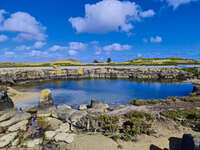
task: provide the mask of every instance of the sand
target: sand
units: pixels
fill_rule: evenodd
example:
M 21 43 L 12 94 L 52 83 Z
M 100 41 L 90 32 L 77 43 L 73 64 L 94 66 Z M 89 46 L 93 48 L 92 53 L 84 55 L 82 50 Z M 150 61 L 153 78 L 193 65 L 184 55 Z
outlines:
M 19 91 L 13 88 L 9 87 L 8 88 L 8 95 L 12 100 L 14 103 L 15 104 L 26 101 L 31 100 L 38 98 L 40 93 L 34 92 L 25 92 Z
M 159 147 L 160 148 L 169 148 L 169 140 L 167 140 L 171 137 L 176 137 L 181 138 L 185 132 L 186 133 L 200 136 L 200 133 L 193 131 L 189 128 L 186 128 L 181 126 L 177 126 L 174 122 L 170 121 L 167 123 L 165 122 L 164 124 L 160 122 L 155 122 L 154 127 L 157 132 L 157 133 L 151 136 L 146 135 L 142 135 L 138 136 L 137 141 L 138 142 L 125 142 L 121 141 L 117 142 L 113 141 L 111 138 L 104 136 L 103 135 L 99 133 L 95 134 L 81 134 L 76 136 L 74 142 L 70 144 L 68 148 L 71 150 L 119 150 L 118 145 L 122 145 L 122 150 L 150 150 L 150 147 L 152 144 Z

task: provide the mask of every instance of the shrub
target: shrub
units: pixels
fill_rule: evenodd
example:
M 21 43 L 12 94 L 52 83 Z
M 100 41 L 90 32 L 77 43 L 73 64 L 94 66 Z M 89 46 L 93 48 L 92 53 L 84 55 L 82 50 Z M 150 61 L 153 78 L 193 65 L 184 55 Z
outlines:
M 111 138 L 116 142 L 120 139 L 120 136 L 118 135 L 113 135 Z
M 165 101 L 163 100 L 139 100 L 135 99 L 131 101 L 130 100 L 130 104 L 137 106 L 141 106 L 151 104 L 155 104 L 162 103 Z
M 119 121 L 119 117 L 116 116 L 102 115 L 99 117 L 99 125 L 103 131 L 104 130 L 106 132 L 112 133 L 117 131 L 119 128 L 119 124 L 118 126 Z
M 129 134 L 125 133 L 127 134 L 123 134 L 120 138 L 122 139 L 120 140 L 127 141 L 132 141 L 133 137 Z
M 144 119 L 148 121 L 152 121 L 156 119 L 155 118 L 154 116 L 150 114 L 145 112 L 133 111 L 131 112 L 130 112 L 124 115 L 126 116 L 126 117 L 130 119 L 131 118 L 133 118 Z

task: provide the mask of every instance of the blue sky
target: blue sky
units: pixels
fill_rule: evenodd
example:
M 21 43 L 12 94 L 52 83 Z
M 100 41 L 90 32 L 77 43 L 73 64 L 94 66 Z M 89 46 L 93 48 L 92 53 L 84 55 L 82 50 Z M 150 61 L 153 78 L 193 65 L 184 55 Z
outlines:
M 44 0 L 40 1 L 36 0 L 0 0 L 0 62 L 10 61 L 15 62 L 25 62 L 48 61 L 71 58 L 79 60 L 83 62 L 91 62 L 95 59 L 100 61 L 104 61 L 110 56 L 114 62 L 133 59 L 139 57 L 144 57 L 148 58 L 157 57 L 170 57 L 174 56 L 187 58 L 200 59 L 200 0 L 129 0 L 125 1 L 115 0 L 78 0 L 74 1 L 60 0 Z

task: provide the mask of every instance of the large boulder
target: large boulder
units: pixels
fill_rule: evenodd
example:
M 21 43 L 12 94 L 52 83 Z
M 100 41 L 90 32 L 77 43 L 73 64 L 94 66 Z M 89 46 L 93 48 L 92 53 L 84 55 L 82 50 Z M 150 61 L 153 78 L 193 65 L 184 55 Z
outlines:
M 11 99 L 7 94 L 7 91 L 5 90 L 0 90 L 0 111 L 8 109 L 12 109 L 14 106 L 14 104 Z
M 73 142 L 74 138 L 74 134 L 64 133 L 58 133 L 54 138 L 56 142 L 65 142 L 69 144 Z
M 93 100 L 95 99 L 91 100 L 90 109 L 91 110 L 94 112 L 106 112 L 109 108 L 108 104 L 105 104 L 97 100 Z
M 182 139 L 181 146 L 181 150 L 200 150 L 200 137 L 198 136 L 194 136 L 190 134 L 184 134 Z
M 18 123 L 13 125 L 8 128 L 8 131 L 12 132 L 15 131 L 21 130 L 22 131 L 26 131 L 27 129 L 28 120 L 24 120 L 20 122 L 18 122 Z
M 52 112 L 52 116 L 55 118 L 60 119 L 64 121 L 68 121 L 68 120 L 73 113 L 77 111 L 77 110 L 66 107 L 62 106 L 64 107 L 59 107 L 55 110 Z
M 0 148 L 2 148 L 10 144 L 17 136 L 17 132 L 12 132 L 14 133 L 10 133 L 5 135 L 0 138 Z
M 45 89 L 41 91 L 40 96 L 39 104 L 39 108 L 47 108 L 53 106 L 54 104 L 52 96 L 52 93 L 50 89 Z

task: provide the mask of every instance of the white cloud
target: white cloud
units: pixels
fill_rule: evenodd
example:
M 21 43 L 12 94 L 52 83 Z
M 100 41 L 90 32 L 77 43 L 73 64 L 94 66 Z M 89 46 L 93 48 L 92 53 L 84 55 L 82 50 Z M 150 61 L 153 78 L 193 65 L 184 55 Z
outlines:
M 28 54 L 29 56 L 34 57 L 48 57 L 49 56 L 48 52 L 44 51 L 33 50 L 29 53 Z
M 36 43 L 32 46 L 36 49 L 39 49 L 45 46 L 46 44 L 47 43 L 40 41 L 39 41 L 35 42 Z
M 109 51 L 107 52 L 112 51 L 119 51 L 128 50 L 132 48 L 132 46 L 128 45 L 121 45 L 117 43 L 113 43 L 115 44 L 104 46 L 103 49 L 105 51 Z
M 151 37 L 150 40 L 152 43 L 161 43 L 163 41 L 162 38 L 163 37 L 157 36 L 155 37 Z
M 4 17 L 2 23 L 0 26 L 0 31 L 4 31 L 15 32 L 19 33 L 15 39 L 16 40 L 20 41 L 23 40 L 45 40 L 47 36 L 44 32 L 45 32 L 46 28 L 37 21 L 34 17 L 29 14 L 25 12 L 18 12 L 11 14 L 9 18 L 5 19 Z M 1 9 L 0 11 L 2 11 Z M 3 15 L 0 15 L 1 16 Z M 0 17 L 1 18 L 3 17 Z
M 4 54 L 5 57 L 14 57 L 15 55 L 15 53 L 10 51 L 6 51 Z
M 150 9 L 151 10 L 144 11 L 140 13 L 140 16 L 144 18 L 151 17 L 155 15 L 155 12 L 154 11 Z
M 67 47 L 66 47 L 58 45 L 55 45 L 49 48 L 49 50 L 53 52 L 61 50 L 67 50 L 69 48 Z
M 70 42 L 69 45 L 69 49 L 72 50 L 83 50 L 87 49 L 87 44 L 86 44 L 79 42 Z
M 77 54 L 77 51 L 73 50 L 69 50 L 68 52 L 70 56 L 73 56 Z
M 8 40 L 8 37 L 5 35 L 0 35 L 0 42 L 4 42 L 4 41 Z
M 0 9 L 0 23 L 4 20 L 4 16 L 3 16 L 6 12 L 6 11 L 2 9 L 1 11 Z
M 171 6 L 175 9 L 179 7 L 181 5 L 186 4 L 192 2 L 199 1 L 197 0 L 166 0 L 166 1 L 169 5 L 170 6 Z M 160 0 L 162 1 L 164 0 Z
M 81 17 L 71 18 L 69 20 L 71 23 L 73 28 L 75 28 L 78 33 L 88 32 L 89 33 L 105 33 L 113 31 L 120 31 L 129 32 L 132 28 L 133 30 L 133 26 L 132 22 L 136 21 L 140 21 L 141 17 L 140 13 L 141 14 L 144 13 L 143 16 L 148 17 L 152 16 L 153 10 L 149 11 L 149 10 L 143 12 L 140 7 L 139 5 L 138 5 L 134 2 L 127 1 L 111 0 L 104 0 L 94 4 L 86 4 L 85 7 L 85 17 Z
M 22 45 L 20 46 L 18 46 L 14 49 L 17 50 L 22 50 L 20 51 L 26 50 L 30 50 L 32 48 L 30 46 Z

